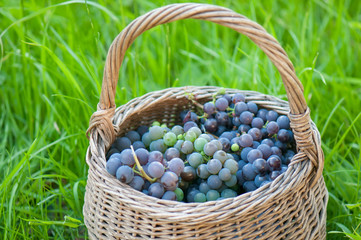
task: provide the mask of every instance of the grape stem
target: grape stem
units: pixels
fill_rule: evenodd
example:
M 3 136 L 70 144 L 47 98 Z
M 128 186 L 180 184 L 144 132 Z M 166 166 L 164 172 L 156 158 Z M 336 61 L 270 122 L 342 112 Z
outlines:
M 153 179 L 147 175 L 139 162 L 139 161 L 135 153 L 133 146 L 131 145 L 130 147 L 132 151 L 133 156 L 139 171 L 141 176 L 145 178 L 152 183 L 156 181 L 158 179 L 154 178 Z

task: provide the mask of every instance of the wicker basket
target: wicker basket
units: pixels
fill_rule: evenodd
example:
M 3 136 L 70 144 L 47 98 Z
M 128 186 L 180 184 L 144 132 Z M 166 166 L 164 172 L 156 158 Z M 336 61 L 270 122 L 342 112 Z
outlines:
M 169 5 L 152 11 L 138 18 L 131 23 L 116 37 L 109 50 L 105 67 L 101 95 L 97 110 L 91 118 L 88 132 L 90 143 L 86 159 L 89 168 L 83 212 L 90 239 L 145 239 L 150 238 L 165 239 L 324 239 L 326 235 L 326 208 L 328 195 L 322 175 L 324 161 L 319 132 L 310 118 L 310 113 L 304 98 L 302 85 L 295 74 L 294 68 L 287 55 L 278 42 L 259 25 L 243 16 L 223 7 L 200 4 L 187 3 Z M 119 69 L 126 51 L 134 40 L 143 32 L 158 25 L 186 18 L 206 20 L 231 28 L 247 36 L 265 52 L 280 72 L 287 94 L 289 102 L 253 91 L 241 91 L 233 89 L 226 89 L 227 94 L 242 92 L 248 101 L 253 101 L 261 106 L 289 116 L 296 141 L 298 153 L 294 156 L 287 171 L 272 182 L 254 191 L 232 198 L 202 203 L 185 203 L 158 199 L 145 195 L 118 181 L 106 171 L 105 167 L 107 150 L 116 137 L 143 124 L 149 124 L 155 120 L 170 124 L 178 123 L 178 115 L 184 108 L 192 107 L 192 103 L 186 98 L 186 93 L 193 93 L 200 102 L 206 102 L 218 91 L 218 87 L 189 87 L 171 88 L 149 93 L 115 109 L 114 96 L 116 91 Z

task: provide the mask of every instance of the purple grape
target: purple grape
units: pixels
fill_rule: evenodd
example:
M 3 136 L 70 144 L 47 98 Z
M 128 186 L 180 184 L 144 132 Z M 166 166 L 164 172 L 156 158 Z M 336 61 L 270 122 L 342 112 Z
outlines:
M 207 182 L 208 185 L 210 189 L 218 189 L 222 186 L 222 182 L 219 177 L 218 175 L 212 175 L 208 177 Z
M 126 137 L 133 143 L 137 141 L 140 141 L 140 136 L 138 132 L 134 131 L 130 131 L 124 136 Z
M 189 154 L 192 153 L 194 148 L 193 147 L 193 143 L 189 141 L 184 141 L 181 146 L 180 151 L 181 152 L 185 154 Z
M 217 131 L 218 127 L 217 120 L 213 118 L 210 118 L 206 120 L 204 126 L 207 132 L 213 133 Z
M 137 131 L 140 136 L 142 137 L 145 133 L 149 131 L 149 127 L 144 125 L 143 125 L 139 127 L 138 127 Z
M 279 127 L 277 123 L 273 121 L 272 121 L 268 123 L 266 127 L 268 134 L 271 135 L 277 134 L 279 130 Z
M 168 162 L 168 169 L 173 172 L 177 174 L 177 176 L 180 176 L 181 172 L 183 172 L 185 166 L 183 160 L 179 158 L 173 158 L 172 160 Z
M 228 124 L 229 118 L 228 114 L 225 112 L 217 112 L 216 117 L 215 115 L 216 122 L 217 120 L 218 125 L 222 126 L 226 126 Z
M 253 118 L 251 125 L 254 129 L 255 128 L 261 129 L 263 127 L 264 123 L 263 119 L 259 117 L 254 117 L 256 118 Z
M 242 134 L 244 135 L 241 135 L 238 142 L 240 146 L 244 148 L 247 147 L 251 147 L 253 144 L 253 139 L 251 135 L 247 134 Z
M 254 169 L 253 165 L 249 163 L 245 165 L 242 169 L 242 177 L 247 181 L 253 181 L 255 177 L 257 174 Z
M 245 124 L 241 124 L 238 129 L 238 132 L 241 134 L 246 133 L 252 128 L 250 126 Z
M 117 138 L 114 144 L 115 144 L 115 147 L 121 152 L 125 149 L 130 149 L 131 141 L 129 138 L 125 137 L 120 137 L 122 138 Z
M 207 169 L 207 165 L 206 164 L 202 164 L 198 166 L 197 169 L 197 176 L 202 179 L 206 179 L 208 178 L 210 174 Z
M 128 165 L 123 165 L 118 168 L 116 172 L 116 178 L 122 182 L 127 184 L 131 182 L 132 181 L 134 177 L 134 173 L 131 167 L 127 166 Z
M 170 171 L 166 171 L 161 178 L 161 182 L 166 190 L 174 191 L 178 186 L 178 177 L 174 172 Z
M 284 115 L 280 115 L 277 119 L 276 121 L 280 128 L 281 129 L 286 129 L 286 130 L 290 128 L 290 121 L 288 117 Z
M 122 164 L 130 166 L 132 166 L 136 163 L 135 162 L 132 151 L 131 149 L 127 149 L 123 150 L 120 154 L 120 156 L 119 156 L 122 163 Z
M 165 154 L 165 158 L 168 162 L 169 161 L 174 158 L 178 158 L 180 157 L 180 153 L 178 149 L 174 148 L 168 148 L 165 153 L 164 156 Z
M 266 161 L 264 159 L 260 158 L 258 159 L 257 159 L 253 162 L 253 166 L 255 170 L 256 173 L 261 174 L 265 174 L 268 170 L 269 168 Z
M 241 113 L 248 110 L 248 107 L 246 103 L 244 102 L 239 102 L 235 104 L 235 108 L 234 109 L 235 115 L 239 116 Z
M 173 201 L 177 200 L 177 197 L 174 191 L 167 191 L 163 194 L 162 199 L 167 200 L 173 200 Z
M 253 147 L 253 149 L 257 149 L 260 144 L 258 141 L 253 141 L 252 149 Z
M 220 160 L 216 159 L 212 159 L 208 161 L 207 165 L 207 169 L 209 173 L 214 174 L 218 174 L 218 173 L 222 168 L 222 164 Z
M 238 163 L 238 170 L 242 170 L 243 166 L 244 166 L 248 163 L 247 162 L 243 160 L 239 160 Z
M 278 117 L 278 113 L 272 110 L 268 111 L 268 112 L 266 116 L 267 121 L 271 122 L 272 121 L 276 121 Z
M 240 116 L 240 120 L 242 124 L 246 124 L 250 125 L 251 124 L 253 119 L 253 115 L 252 113 L 248 111 L 245 111 L 241 113 Z
M 290 141 L 291 139 L 289 135 L 289 134 L 288 130 L 282 129 L 281 128 L 278 132 L 277 137 L 278 140 L 284 143 L 286 143 Z
M 242 124 L 240 118 L 241 117 L 236 116 L 232 118 L 232 124 L 237 127 L 238 127 Z
M 262 138 L 262 134 L 260 129 L 258 128 L 251 128 L 248 132 L 249 136 L 250 134 L 251 136 L 252 137 L 254 141 L 260 141 Z
M 247 157 L 248 153 L 253 149 L 251 147 L 248 147 L 244 148 L 241 152 L 241 158 L 243 161 L 248 162 L 248 158 Z
M 222 97 L 218 99 L 217 99 L 215 103 L 215 105 L 218 111 L 225 111 L 227 108 L 229 104 L 227 99 L 226 99 Z
M 230 142 L 231 141 L 227 138 L 225 138 L 221 137 L 217 140 L 221 142 L 223 148 L 222 149 L 222 150 L 227 152 L 229 151 L 231 147 Z
M 181 177 L 184 181 L 191 182 L 195 180 L 196 178 L 196 171 L 193 167 L 189 166 L 185 166 L 183 170 L 180 175 Z
M 148 170 L 150 177 L 155 178 L 159 178 L 163 175 L 165 170 L 163 165 L 159 162 L 158 162 L 154 161 L 156 162 L 151 162 L 148 167 Z
M 271 180 L 275 180 L 280 174 L 281 176 L 281 172 L 279 171 L 272 171 L 270 174 L 270 178 Z
M 154 183 L 149 186 L 148 193 L 149 195 L 157 198 L 161 198 L 162 197 L 164 193 L 164 189 L 163 185 L 157 182 Z
M 194 127 L 198 127 L 198 126 L 195 122 L 191 121 L 187 122 L 184 124 L 184 132 L 187 132 L 190 128 Z
M 272 154 L 272 155 L 276 155 L 280 157 L 282 156 L 282 152 L 281 149 L 275 146 L 273 146 L 272 148 L 271 146 Z
M 249 163 L 253 163 L 256 159 L 261 158 L 263 158 L 263 155 L 261 151 L 257 149 L 252 149 L 252 151 L 251 149 L 247 155 L 247 159 Z
M 271 171 L 280 170 L 281 170 L 281 159 L 276 155 L 272 155 L 267 159 L 267 163 Z
M 258 110 L 258 107 L 256 103 L 252 102 L 248 102 L 247 104 L 248 108 L 249 111 L 254 114 L 257 114 Z
M 231 104 L 232 102 L 232 97 L 228 94 L 224 94 L 223 97 L 224 98 L 228 101 L 228 104 Z
M 163 154 L 159 151 L 152 151 L 149 153 L 148 162 L 150 163 L 155 161 L 158 162 L 162 163 L 163 161 Z
M 263 158 L 266 159 L 270 156 L 272 155 L 272 151 L 270 146 L 269 148 L 269 145 L 265 144 L 261 144 L 256 148 L 261 151 L 263 155 Z
M 236 93 L 232 98 L 232 102 L 235 104 L 239 102 L 245 102 L 245 97 L 244 95 L 240 93 Z
M 246 192 L 248 192 L 253 191 L 257 189 L 257 187 L 254 182 L 255 181 L 246 181 L 245 183 L 244 181 L 243 188 Z
M 208 102 L 203 105 L 203 109 L 206 114 L 211 115 L 215 113 L 216 112 L 216 108 L 214 104 L 212 102 Z
M 265 140 L 264 138 L 261 142 L 261 144 L 266 144 L 271 147 L 275 146 L 274 145 L 273 141 L 271 139 L 267 138 Z
M 135 189 L 139 191 L 141 191 L 144 185 L 144 183 L 145 183 L 143 178 L 139 176 L 134 176 L 133 180 L 129 183 L 129 187 L 130 186 Z
M 255 178 L 254 182 L 257 187 L 257 188 L 261 186 L 263 182 L 268 181 L 268 175 L 262 175 L 258 174 Z
M 135 150 L 142 148 L 145 149 L 146 148 L 143 142 L 141 141 L 135 141 L 133 144 L 134 151 Z
M 267 117 L 268 110 L 264 109 L 260 109 L 257 114 L 257 118 L 258 117 L 262 118 L 265 123 L 267 120 L 266 115 Z
M 119 167 L 122 166 L 121 158 L 119 153 L 116 153 L 112 155 L 106 163 L 106 169 L 108 172 L 110 174 L 114 176 L 116 175 L 116 172 Z

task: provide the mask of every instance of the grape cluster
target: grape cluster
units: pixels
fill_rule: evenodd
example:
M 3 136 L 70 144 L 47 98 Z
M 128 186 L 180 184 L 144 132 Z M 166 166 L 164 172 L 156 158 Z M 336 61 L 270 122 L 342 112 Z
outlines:
M 190 202 L 203 202 L 232 197 L 254 190 L 272 181 L 287 170 L 288 165 L 295 153 L 295 143 L 293 134 L 290 128 L 290 122 L 289 118 L 274 111 L 261 108 L 252 101 L 247 101 L 243 94 L 237 93 L 232 96 L 225 94 L 221 96 L 214 95 L 213 100 L 202 105 L 196 102 L 196 106 L 202 106 L 196 111 L 184 110 L 180 115 L 183 124 L 169 127 L 156 121 L 150 126 L 141 126 L 135 131 L 130 131 L 123 136 L 116 139 L 107 154 L 106 170 L 122 182 L 150 196 L 163 199 Z

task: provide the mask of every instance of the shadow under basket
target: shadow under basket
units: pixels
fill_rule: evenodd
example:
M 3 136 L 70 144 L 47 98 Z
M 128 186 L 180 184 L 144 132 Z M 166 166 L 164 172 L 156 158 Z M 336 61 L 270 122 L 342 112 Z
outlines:
M 295 75 L 293 67 L 284 51 L 273 37 L 266 33 L 262 27 L 246 18 L 226 8 L 210 5 L 186 3 L 170 5 L 157 9 L 138 18 L 122 31 L 114 41 L 109 51 L 105 69 L 101 96 L 97 111 L 92 116 L 88 132 L 90 144 L 87 153 L 86 160 L 89 167 L 83 212 L 90 239 L 146 239 L 150 238 L 161 239 L 326 239 L 326 210 L 328 195 L 322 173 L 324 159 L 319 132 L 310 118 L 310 113 L 304 99 L 302 86 Z M 166 89 L 149 93 L 115 109 L 114 98 L 118 77 L 118 72 L 126 50 L 138 35 L 150 28 L 163 23 L 186 18 L 194 18 L 212 21 L 229 27 L 248 36 L 267 54 L 280 73 L 286 89 L 289 102 L 253 91 L 242 91 L 234 89 L 226 89 L 227 94 L 243 93 L 246 97 L 246 101 L 253 101 L 260 107 L 275 111 L 289 116 L 297 145 L 297 153 L 292 159 L 287 171 L 270 183 L 253 191 L 231 198 L 201 203 L 188 203 L 158 199 L 144 194 L 119 181 L 106 171 L 106 152 L 115 138 L 142 125 L 149 125 L 156 120 L 169 125 L 179 124 L 179 114 L 183 109 L 195 108 L 187 96 L 192 95 L 198 102 L 203 103 L 211 100 L 213 95 L 219 91 L 219 87 L 198 87 L 194 86 Z

